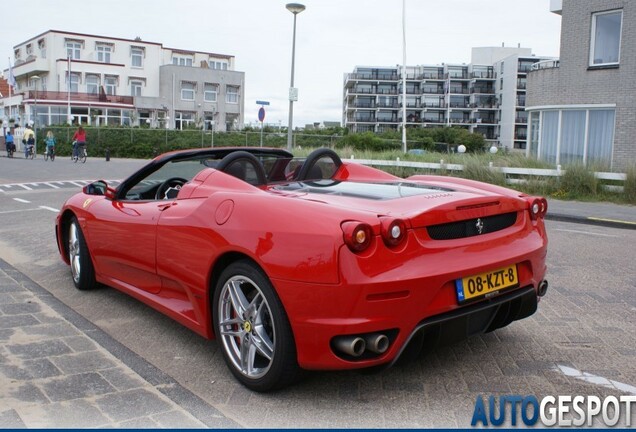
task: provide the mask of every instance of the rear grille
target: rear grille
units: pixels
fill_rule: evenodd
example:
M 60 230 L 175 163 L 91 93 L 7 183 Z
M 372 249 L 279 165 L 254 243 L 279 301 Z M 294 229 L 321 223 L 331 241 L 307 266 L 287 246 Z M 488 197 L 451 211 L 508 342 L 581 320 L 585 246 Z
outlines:
M 427 227 L 427 232 L 431 239 L 436 240 L 448 240 L 469 237 L 499 231 L 514 225 L 517 217 L 517 212 L 511 212 L 497 215 L 444 224 L 435 225 Z

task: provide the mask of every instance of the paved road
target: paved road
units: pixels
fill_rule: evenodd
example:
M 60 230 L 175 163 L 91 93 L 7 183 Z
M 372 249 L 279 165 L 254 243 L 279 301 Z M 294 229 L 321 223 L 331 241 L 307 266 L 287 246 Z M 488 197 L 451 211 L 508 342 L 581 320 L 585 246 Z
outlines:
M 611 395 L 636 394 L 636 307 L 635 230 L 548 220 L 550 290 L 533 317 L 491 334 L 432 352 L 410 365 L 371 375 L 355 372 L 311 373 L 302 383 L 283 391 L 266 395 L 248 392 L 231 377 L 214 342 L 206 341 L 158 313 L 112 289 L 104 288 L 86 294 L 74 290 L 68 268 L 59 260 L 52 235 L 55 212 L 65 198 L 76 191 L 81 181 L 96 178 L 118 179 L 137 168 L 142 162 L 90 160 L 82 167 L 65 160 L 50 162 L 0 159 L 0 259 L 0 324 L 0 424 L 55 427 L 78 426 L 170 426 L 219 425 L 253 427 L 468 427 L 477 395 L 495 394 L 550 395 Z M 585 215 L 586 204 L 550 202 L 550 211 Z M 628 228 L 636 220 L 634 207 L 620 207 L 620 218 Z M 63 417 L 77 403 L 87 414 L 64 423 Z M 594 216 L 616 218 L 615 207 L 602 205 Z M 135 408 L 118 414 L 122 400 Z

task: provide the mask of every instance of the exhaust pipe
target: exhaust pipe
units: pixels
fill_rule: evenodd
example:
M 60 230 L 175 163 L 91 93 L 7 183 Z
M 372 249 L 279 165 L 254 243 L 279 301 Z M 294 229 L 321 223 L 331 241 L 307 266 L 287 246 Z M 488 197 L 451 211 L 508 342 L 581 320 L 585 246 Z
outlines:
M 344 353 L 354 357 L 358 357 L 362 355 L 366 348 L 366 343 L 364 339 L 360 337 L 352 336 L 342 336 L 335 339 L 334 342 L 335 348 Z
M 548 285 L 548 281 L 546 280 L 544 280 L 540 282 L 538 289 L 538 296 L 542 297 L 547 293 Z
M 389 340 L 387 336 L 383 334 L 370 334 L 365 337 L 366 346 L 368 350 L 374 353 L 379 354 L 385 353 L 389 346 Z

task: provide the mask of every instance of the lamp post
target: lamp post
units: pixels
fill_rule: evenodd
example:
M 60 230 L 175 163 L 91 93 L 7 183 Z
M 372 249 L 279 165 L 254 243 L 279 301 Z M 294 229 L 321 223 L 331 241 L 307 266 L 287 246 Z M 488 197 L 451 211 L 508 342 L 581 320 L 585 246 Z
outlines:
M 295 52 L 296 26 L 296 15 L 305 10 L 305 6 L 298 3 L 290 3 L 285 6 L 294 15 L 293 28 L 292 50 L 291 73 L 291 79 L 289 93 L 289 110 L 288 133 L 287 149 L 291 152 L 292 148 L 293 134 L 292 135 L 293 127 L 293 104 L 294 100 L 297 100 L 297 89 L 294 88 L 294 74 Z
M 37 119 L 38 115 L 37 108 L 38 88 L 38 86 L 40 79 L 39 75 L 35 75 L 30 78 L 35 82 L 35 97 L 34 104 L 35 108 L 34 131 L 34 154 L 37 154 Z

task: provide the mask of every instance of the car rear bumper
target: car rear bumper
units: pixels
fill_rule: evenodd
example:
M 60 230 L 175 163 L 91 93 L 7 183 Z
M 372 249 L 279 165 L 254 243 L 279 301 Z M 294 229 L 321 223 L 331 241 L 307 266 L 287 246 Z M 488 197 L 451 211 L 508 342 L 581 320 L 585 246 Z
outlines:
M 340 256 L 341 282 L 337 285 L 305 283 L 285 280 L 272 280 L 288 315 L 294 334 L 300 366 L 307 369 L 353 369 L 389 365 L 412 351 L 413 344 L 421 346 L 436 335 L 439 340 L 456 341 L 477 334 L 490 331 L 531 315 L 537 308 L 539 286 L 545 278 L 547 245 L 539 235 L 529 236 L 523 246 L 499 241 L 488 250 L 465 251 L 461 260 L 444 252 L 414 255 L 407 261 L 393 260 L 388 255 L 369 261 L 344 252 Z M 503 267 L 516 264 L 519 285 L 470 302 L 459 302 L 454 282 L 460 278 Z M 388 349 L 384 352 L 354 357 L 343 355 L 333 346 L 336 338 L 365 338 L 378 334 L 386 335 L 390 340 Z

